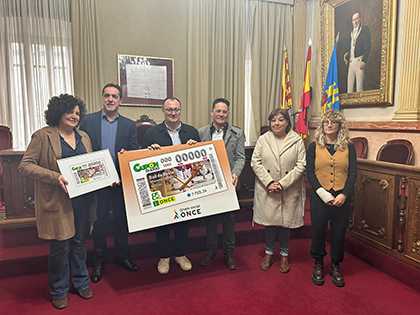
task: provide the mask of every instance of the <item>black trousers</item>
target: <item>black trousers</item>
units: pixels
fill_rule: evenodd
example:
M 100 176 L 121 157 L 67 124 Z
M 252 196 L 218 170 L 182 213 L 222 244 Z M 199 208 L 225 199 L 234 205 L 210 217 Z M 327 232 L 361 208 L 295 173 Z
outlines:
M 107 187 L 100 190 L 97 193 L 98 204 L 97 209 L 97 220 L 94 224 L 93 236 L 95 256 L 95 264 L 101 264 L 106 260 L 107 252 L 106 238 L 107 234 L 106 230 L 109 217 L 109 213 L 112 207 L 113 215 L 113 227 L 114 245 L 115 257 L 118 259 L 126 259 L 128 256 L 128 230 L 126 214 L 122 188 L 121 186 L 116 186 L 114 187 Z
M 180 257 L 185 255 L 188 244 L 188 233 L 189 227 L 187 222 L 179 222 L 179 223 L 163 226 L 156 228 L 156 234 L 157 248 L 160 258 L 167 258 L 173 255 L 177 257 Z M 174 230 L 174 239 L 171 247 L 170 234 L 170 230 L 172 227 Z
M 218 251 L 218 224 L 222 223 L 223 229 L 223 244 L 224 254 L 226 255 L 229 253 L 234 251 L 235 247 L 235 216 L 233 211 L 209 216 L 205 218 L 206 226 L 207 250 Z
M 312 243 L 310 253 L 312 258 L 316 259 L 326 257 L 325 241 L 328 224 L 330 221 L 331 235 L 331 251 L 330 253 L 331 259 L 338 263 L 342 262 L 344 257 L 344 242 L 346 231 L 348 225 L 350 212 L 351 198 L 348 197 L 342 207 L 329 206 L 323 202 L 313 189 L 312 189 L 310 200 L 311 209 L 310 210 L 312 230 Z M 333 195 L 336 196 L 340 193 L 334 192 Z

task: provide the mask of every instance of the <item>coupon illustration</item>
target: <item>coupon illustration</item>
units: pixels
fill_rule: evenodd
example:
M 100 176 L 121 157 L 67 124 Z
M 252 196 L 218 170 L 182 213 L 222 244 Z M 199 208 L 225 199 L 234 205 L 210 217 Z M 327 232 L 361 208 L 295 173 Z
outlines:
M 129 164 L 131 173 L 135 187 L 141 213 L 144 214 L 178 204 L 186 201 L 190 201 L 228 190 L 215 149 L 213 144 L 206 145 L 164 154 L 142 159 L 130 161 Z

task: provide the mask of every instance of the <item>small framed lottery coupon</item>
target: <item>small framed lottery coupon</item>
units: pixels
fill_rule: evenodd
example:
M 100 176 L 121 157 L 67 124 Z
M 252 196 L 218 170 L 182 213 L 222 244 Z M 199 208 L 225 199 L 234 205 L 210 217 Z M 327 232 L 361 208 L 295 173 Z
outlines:
M 58 160 L 57 161 L 60 171 L 63 176 L 69 183 L 67 186 L 69 197 L 72 198 L 100 189 L 109 186 L 115 182 L 119 184 L 120 180 L 110 153 L 108 149 L 106 149 L 62 159 Z

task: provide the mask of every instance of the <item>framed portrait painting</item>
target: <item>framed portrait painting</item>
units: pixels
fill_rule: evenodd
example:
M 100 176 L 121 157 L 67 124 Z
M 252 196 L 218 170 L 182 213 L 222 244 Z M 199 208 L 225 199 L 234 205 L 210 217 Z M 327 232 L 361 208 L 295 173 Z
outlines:
M 332 51 L 337 40 L 337 50 L 338 82 L 340 97 L 340 104 L 341 108 L 368 106 L 389 106 L 393 104 L 394 81 L 396 25 L 396 0 L 321 0 L 321 40 L 321 68 L 323 80 L 322 85 L 323 90 Z
M 162 101 L 167 97 L 173 97 L 173 82 L 174 70 L 173 59 L 164 58 L 126 55 L 118 55 L 118 81 L 123 91 L 122 106 L 136 106 L 159 107 L 162 105 Z

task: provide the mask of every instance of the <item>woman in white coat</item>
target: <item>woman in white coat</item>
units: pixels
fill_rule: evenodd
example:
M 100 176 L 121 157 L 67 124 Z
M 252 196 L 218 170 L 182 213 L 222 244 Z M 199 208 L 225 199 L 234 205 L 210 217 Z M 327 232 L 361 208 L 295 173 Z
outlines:
M 256 144 L 252 158 L 251 165 L 256 176 L 254 199 L 254 222 L 265 226 L 265 236 L 266 240 L 265 255 L 260 266 L 263 271 L 269 270 L 274 261 L 274 255 L 276 231 L 279 230 L 280 260 L 280 272 L 287 273 L 290 269 L 288 258 L 290 234 L 290 229 L 303 226 L 304 207 L 306 198 L 304 172 L 305 174 L 306 156 L 304 143 L 297 133 L 291 130 L 291 121 L 287 110 L 278 108 L 273 110 L 269 115 L 270 131 L 260 136 Z

